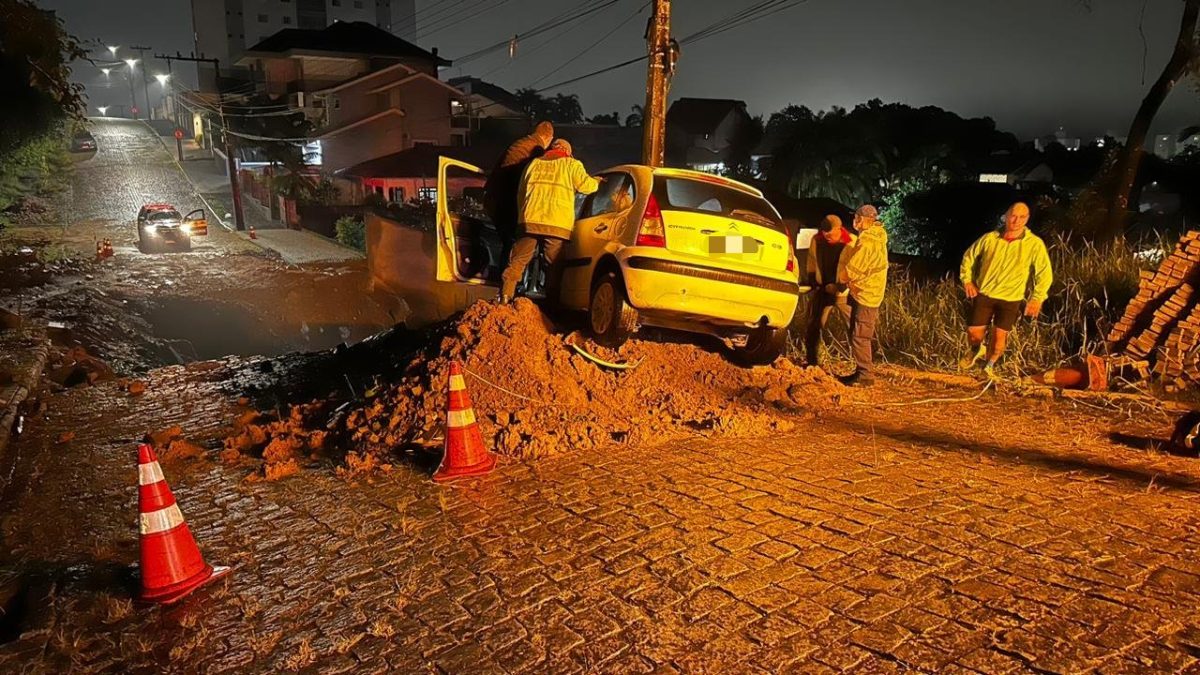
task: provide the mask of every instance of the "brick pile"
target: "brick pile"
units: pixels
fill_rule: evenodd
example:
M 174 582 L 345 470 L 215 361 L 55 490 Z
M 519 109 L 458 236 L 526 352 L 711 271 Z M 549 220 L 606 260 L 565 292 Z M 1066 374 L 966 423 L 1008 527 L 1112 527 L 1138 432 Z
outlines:
M 1195 291 L 1200 282 L 1200 231 L 1191 231 L 1182 237 L 1174 250 L 1155 271 L 1142 271 L 1138 292 L 1128 305 L 1123 316 L 1108 335 L 1110 350 L 1137 360 L 1149 360 L 1157 374 L 1170 384 L 1183 385 L 1200 381 L 1200 362 L 1197 358 L 1200 347 L 1200 294 Z

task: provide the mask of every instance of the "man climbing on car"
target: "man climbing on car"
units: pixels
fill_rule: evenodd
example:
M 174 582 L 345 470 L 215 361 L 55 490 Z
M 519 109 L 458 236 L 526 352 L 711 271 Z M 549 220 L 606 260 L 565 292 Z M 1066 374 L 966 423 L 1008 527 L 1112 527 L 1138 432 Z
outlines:
M 532 133 L 518 139 L 510 145 L 489 176 L 485 185 L 485 208 L 500 238 L 502 249 L 498 264 L 502 267 L 506 265 L 516 236 L 518 217 L 518 191 L 523 174 L 531 161 L 543 154 L 554 138 L 554 128 L 551 122 L 543 121 L 538 123 Z
M 542 244 L 549 267 L 547 271 L 547 296 L 553 303 L 561 275 L 561 255 L 566 242 L 571 238 L 575 223 L 575 193 L 590 194 L 598 190 L 599 182 L 589 175 L 581 162 L 573 157 L 571 145 L 565 139 L 556 139 L 545 154 L 531 161 L 522 178 L 518 192 L 519 206 L 518 232 L 519 237 L 513 246 L 508 265 L 502 274 L 501 303 L 511 302 L 518 283 L 536 253 L 538 245 Z

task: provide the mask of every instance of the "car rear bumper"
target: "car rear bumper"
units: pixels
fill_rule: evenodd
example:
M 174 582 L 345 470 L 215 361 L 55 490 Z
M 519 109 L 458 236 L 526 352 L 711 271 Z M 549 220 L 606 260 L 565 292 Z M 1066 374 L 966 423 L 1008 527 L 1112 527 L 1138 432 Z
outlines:
M 622 271 L 629 303 L 640 312 L 694 322 L 726 326 L 749 327 L 763 324 L 778 328 L 790 324 L 798 302 L 799 290 L 797 281 L 646 256 L 633 255 L 622 261 Z

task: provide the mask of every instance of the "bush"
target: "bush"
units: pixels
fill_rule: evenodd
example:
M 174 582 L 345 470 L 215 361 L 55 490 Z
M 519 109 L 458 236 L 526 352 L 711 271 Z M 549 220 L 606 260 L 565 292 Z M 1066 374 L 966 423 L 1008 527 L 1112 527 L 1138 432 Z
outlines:
M 366 248 L 366 234 L 364 221 L 353 216 L 344 216 L 335 221 L 336 240 L 343 245 L 365 252 Z
M 1046 236 L 1055 279 L 1041 316 L 1033 321 L 1022 318 L 1010 336 L 1008 349 L 999 366 L 1008 374 L 1034 374 L 1087 353 L 1102 352 L 1104 336 L 1137 291 L 1140 272 L 1162 259 L 1145 251 L 1136 251 L 1120 240 L 1105 244 L 1083 242 L 1058 234 Z M 968 304 L 955 273 L 929 282 L 920 280 L 893 265 L 876 335 L 885 360 L 930 369 L 954 369 L 966 349 L 966 315 Z M 1155 247 L 1164 253 L 1169 252 L 1172 243 L 1160 240 Z M 802 327 L 792 333 L 798 345 Z
M 0 154 L 0 220 L 19 220 L 26 214 L 40 215 L 45 213 L 44 202 L 37 198 L 51 195 L 64 188 L 71 166 L 66 150 L 66 143 L 62 129 L 55 130 L 33 138 L 19 145 L 13 152 Z

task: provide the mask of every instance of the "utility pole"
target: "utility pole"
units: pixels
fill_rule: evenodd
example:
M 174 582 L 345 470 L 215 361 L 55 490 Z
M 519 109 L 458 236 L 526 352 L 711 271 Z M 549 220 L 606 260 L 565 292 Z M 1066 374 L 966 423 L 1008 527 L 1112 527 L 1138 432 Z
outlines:
M 227 161 L 227 173 L 229 174 L 235 224 L 235 229 L 239 231 L 245 230 L 244 216 L 240 183 L 236 158 L 236 145 L 233 134 L 228 131 L 225 116 L 220 84 L 220 68 L 219 59 L 190 56 L 184 57 L 178 54 L 173 57 L 166 57 L 158 54 L 155 58 L 171 58 L 178 61 L 205 63 L 210 63 L 214 66 L 215 72 L 217 96 L 217 105 Z
M 671 38 L 670 29 L 671 0 L 654 0 L 654 11 L 647 28 L 647 37 L 649 56 L 646 95 L 643 118 L 643 164 L 653 167 L 663 166 L 665 153 L 665 127 L 667 92 L 678 54 L 678 44 Z
M 143 73 L 144 95 L 146 106 L 146 119 L 152 119 L 152 110 L 149 99 L 148 88 L 148 63 L 145 58 L 145 52 L 151 50 L 151 47 L 139 46 L 132 46 L 128 48 L 138 52 L 143 68 Z

